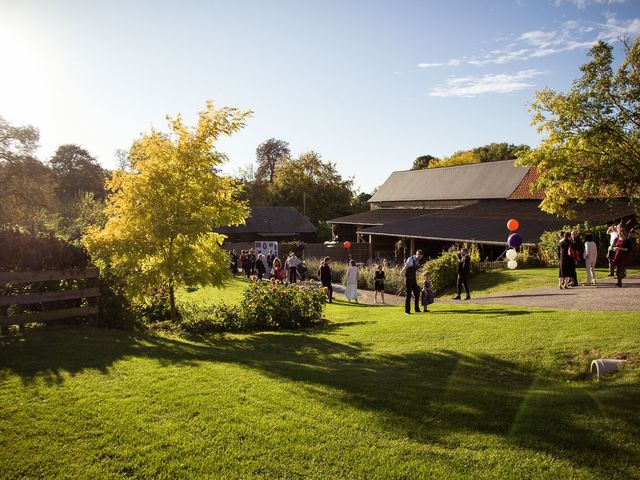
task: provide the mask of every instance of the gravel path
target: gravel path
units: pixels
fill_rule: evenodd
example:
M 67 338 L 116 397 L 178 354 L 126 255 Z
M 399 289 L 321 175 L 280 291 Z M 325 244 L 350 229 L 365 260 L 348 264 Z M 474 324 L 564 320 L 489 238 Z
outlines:
M 584 285 L 566 290 L 561 290 L 557 287 L 542 288 L 502 293 L 475 297 L 471 290 L 472 299 L 468 301 L 457 301 L 449 299 L 436 299 L 436 303 L 447 303 L 509 305 L 574 310 L 617 311 L 640 311 L 640 275 L 632 275 L 624 279 L 622 288 L 617 288 L 615 279 L 608 277 L 599 280 L 597 285 L 593 286 Z M 359 299 L 360 303 L 374 304 L 374 292 L 365 290 L 358 290 Z M 391 305 L 404 305 L 404 298 L 389 294 L 385 294 L 385 303 Z M 344 299 L 344 286 L 334 283 L 334 296 Z

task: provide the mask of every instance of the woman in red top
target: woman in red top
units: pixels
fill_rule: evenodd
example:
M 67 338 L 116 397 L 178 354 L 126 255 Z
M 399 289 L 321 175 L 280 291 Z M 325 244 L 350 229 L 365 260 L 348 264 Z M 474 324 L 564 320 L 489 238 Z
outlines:
M 621 230 L 618 235 L 618 238 L 614 247 L 615 255 L 612 263 L 616 266 L 617 286 L 622 288 L 622 279 L 624 276 L 626 268 L 629 263 L 629 253 L 631 249 L 631 243 L 625 230 Z
M 278 280 L 283 281 L 284 279 L 284 272 L 282 268 L 280 259 L 279 258 L 275 258 L 273 262 L 272 273 L 271 271 L 272 276 Z

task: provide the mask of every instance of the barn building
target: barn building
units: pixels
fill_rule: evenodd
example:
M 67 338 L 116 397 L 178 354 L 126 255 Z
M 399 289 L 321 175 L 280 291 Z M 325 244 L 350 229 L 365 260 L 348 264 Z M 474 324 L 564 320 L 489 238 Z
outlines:
M 560 229 L 565 225 L 588 221 L 595 226 L 630 216 L 632 212 L 623 201 L 608 205 L 601 201 L 591 201 L 577 207 L 577 218 L 569 220 L 542 212 L 538 207 L 543 197 L 543 192 L 531 192 L 529 186 L 536 180 L 535 169 L 515 165 L 513 160 L 420 170 L 393 172 L 369 201 L 370 211 L 333 219 L 328 221 L 339 240 L 369 244 L 369 258 L 392 258 L 397 255 L 405 258 L 408 252 L 420 248 L 431 258 L 451 246 L 466 243 L 478 243 L 483 258 L 495 259 L 505 251 L 507 234 L 506 223 L 509 218 L 518 218 L 524 246 L 533 247 L 538 243 L 543 232 Z

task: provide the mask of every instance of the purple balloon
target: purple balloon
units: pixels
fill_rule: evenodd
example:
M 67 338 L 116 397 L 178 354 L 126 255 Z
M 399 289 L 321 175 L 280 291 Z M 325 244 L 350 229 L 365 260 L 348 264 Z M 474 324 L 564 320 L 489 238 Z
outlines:
M 514 233 L 509 236 L 507 241 L 508 245 L 512 248 L 516 248 L 520 246 L 522 243 L 522 238 L 519 234 L 515 233 Z

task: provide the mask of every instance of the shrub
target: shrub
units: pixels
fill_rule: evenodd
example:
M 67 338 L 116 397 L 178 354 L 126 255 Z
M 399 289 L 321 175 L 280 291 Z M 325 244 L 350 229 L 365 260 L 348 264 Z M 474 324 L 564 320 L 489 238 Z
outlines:
M 51 235 L 34 235 L 25 233 L 15 227 L 0 227 L 0 246 L 0 271 L 21 271 L 54 270 L 70 268 L 85 268 L 88 264 L 88 257 L 82 249 L 75 247 Z
M 305 263 L 307 267 L 307 274 L 309 278 L 315 280 L 319 280 L 318 271 L 323 260 L 322 258 L 312 257 L 310 258 L 305 258 Z M 335 261 L 331 261 L 332 277 L 332 282 L 341 283 L 344 276 L 348 267 L 346 263 Z
M 586 234 L 589 233 L 593 234 L 598 250 L 598 262 L 604 263 L 609 242 L 609 237 L 606 233 L 607 225 L 593 226 L 586 222 L 572 226 L 564 226 L 562 230 L 548 231 L 544 232 L 538 245 L 538 261 L 545 266 L 558 266 L 558 248 L 560 231 L 576 231 L 583 242 Z
M 287 285 L 273 281 L 254 281 L 247 287 L 239 304 L 231 306 L 224 304 L 213 306 L 183 303 L 178 305 L 178 323 L 174 325 L 166 321 L 150 324 L 151 328 L 172 329 L 194 334 L 201 334 L 210 332 L 272 330 L 288 330 L 312 326 L 321 323 L 326 297 L 322 289 L 304 285 Z
M 431 283 L 435 294 L 441 292 L 447 288 L 456 284 L 459 260 L 457 252 L 443 252 L 440 257 L 427 261 L 418 272 L 417 276 L 418 284 L 421 285 L 423 281 L 422 275 L 428 271 L 431 275 Z M 401 268 L 396 268 L 385 269 L 385 292 L 396 295 L 405 295 L 405 277 L 401 272 Z M 359 268 L 358 288 L 364 289 L 373 290 L 373 275 L 377 267 L 373 266 Z M 471 262 L 471 274 L 477 273 L 480 269 L 479 261 L 478 263 L 479 253 L 475 260 L 470 254 Z

